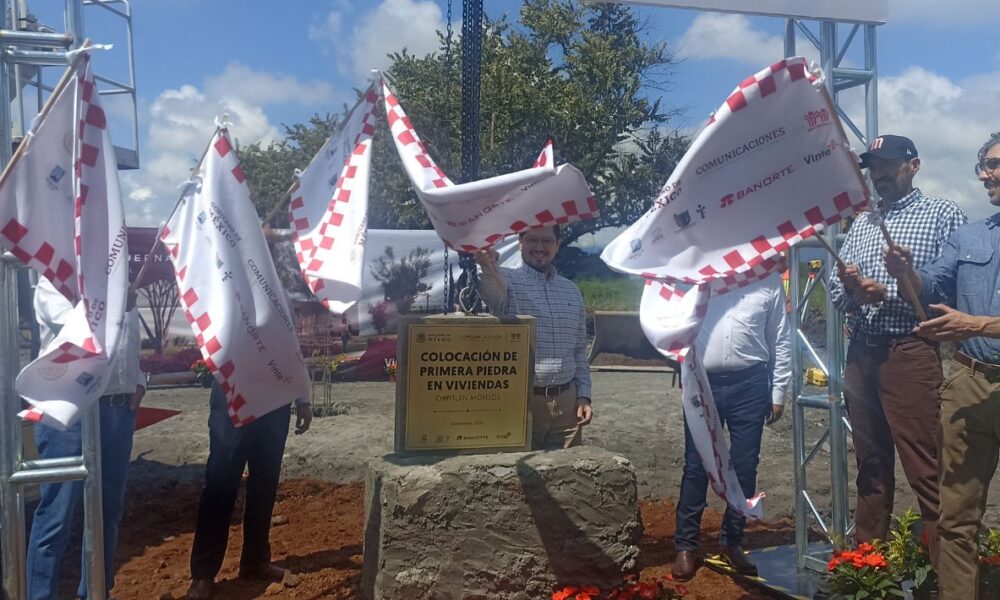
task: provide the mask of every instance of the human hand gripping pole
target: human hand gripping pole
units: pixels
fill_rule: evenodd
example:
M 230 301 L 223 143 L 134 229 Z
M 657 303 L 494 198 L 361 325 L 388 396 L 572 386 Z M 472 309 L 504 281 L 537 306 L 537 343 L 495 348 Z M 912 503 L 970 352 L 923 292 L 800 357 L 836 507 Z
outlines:
M 927 314 L 921 302 L 921 300 L 913 284 L 913 280 L 908 272 L 895 275 L 890 270 L 890 274 L 896 279 L 903 297 L 913 305 L 919 321 L 923 322 L 928 320 Z M 888 248 L 901 248 L 893 240 L 880 213 L 876 210 L 872 210 L 872 214 L 883 236 Z M 910 271 L 913 271 L 912 265 L 907 262 Z M 887 271 L 889 266 L 887 262 Z

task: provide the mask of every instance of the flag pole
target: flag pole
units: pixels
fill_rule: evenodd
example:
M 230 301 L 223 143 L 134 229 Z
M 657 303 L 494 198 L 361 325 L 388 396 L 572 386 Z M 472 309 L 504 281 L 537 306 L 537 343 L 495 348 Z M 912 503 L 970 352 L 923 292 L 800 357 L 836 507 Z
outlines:
M 223 127 L 217 126 L 197 163 L 191 172 L 193 175 L 200 171 L 202 165 L 208 153 L 212 146 L 212 141 Z M 136 291 L 138 282 L 142 279 L 148 268 L 152 260 L 146 260 L 141 267 L 139 272 L 129 286 L 128 293 L 130 294 Z M 163 225 L 161 225 L 154 242 L 147 254 L 151 257 L 162 244 L 161 236 Z M 182 192 L 166 220 L 164 221 L 164 225 L 172 219 L 180 205 L 184 197 L 184 193 Z
M 77 70 L 85 55 L 82 53 L 75 55 L 60 79 L 48 97 L 35 119 L 35 126 L 29 132 L 28 137 L 34 133 L 34 129 L 39 126 L 50 111 L 56 100 L 70 82 L 72 76 Z M 26 150 L 28 138 L 26 138 L 21 141 L 0 175 L 0 187 L 2 187 Z M 79 49 L 86 49 L 91 45 L 91 41 L 88 37 L 82 43 Z
M 924 309 L 919 296 L 913 287 L 909 278 L 904 275 L 896 280 L 906 298 L 914 307 L 918 318 L 921 322 L 929 320 Z M 878 224 L 884 239 L 890 248 L 896 246 L 883 220 L 879 217 Z
M 824 237 L 823 238 L 822 232 L 817 232 L 813 237 L 818 240 L 825 249 L 836 262 L 838 266 L 846 269 L 848 265 L 842 260 L 834 249 Z
M 266 215 L 262 222 L 262 225 L 268 225 L 270 222 L 287 203 L 291 198 L 292 193 L 294 192 L 298 185 L 297 179 L 282 196 Z

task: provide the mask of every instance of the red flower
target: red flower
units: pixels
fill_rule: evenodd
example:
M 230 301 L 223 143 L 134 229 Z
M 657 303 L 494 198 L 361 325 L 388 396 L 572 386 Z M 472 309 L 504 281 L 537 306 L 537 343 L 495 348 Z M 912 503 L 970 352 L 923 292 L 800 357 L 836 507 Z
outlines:
M 552 600 L 569 600 L 576 594 L 577 590 L 575 587 L 564 587 L 563 589 L 553 592 Z
M 863 543 L 858 546 L 857 551 L 863 554 L 867 554 L 875 552 L 876 548 L 872 544 L 868 543 Z
M 686 585 L 682 584 L 677 584 L 675 590 L 682 595 L 687 595 L 688 591 L 688 589 Z
M 643 600 L 656 600 L 659 590 L 654 584 L 648 583 L 639 583 L 639 597 Z
M 576 600 L 592 600 L 592 596 L 590 594 L 583 592 L 576 594 Z
M 877 553 L 873 553 L 865 557 L 865 561 L 864 561 L 866 565 L 875 568 L 885 568 L 887 565 L 885 558 L 881 554 Z

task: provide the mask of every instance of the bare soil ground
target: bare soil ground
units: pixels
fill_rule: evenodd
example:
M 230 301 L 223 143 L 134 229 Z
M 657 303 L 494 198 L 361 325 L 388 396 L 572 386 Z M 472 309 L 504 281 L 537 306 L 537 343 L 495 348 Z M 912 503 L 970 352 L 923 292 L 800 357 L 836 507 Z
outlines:
M 363 480 L 368 460 L 392 452 L 394 392 L 390 383 L 340 383 L 332 385 L 332 417 L 317 418 L 308 434 L 289 437 L 283 468 L 283 481 L 275 513 L 288 519 L 273 529 L 274 560 L 299 575 L 291 586 L 243 582 L 235 577 L 241 541 L 238 523 L 234 523 L 218 598 L 241 600 L 262 597 L 295 598 L 359 598 L 363 511 Z M 208 391 L 195 388 L 152 390 L 145 401 L 149 406 L 179 410 L 183 413 L 136 433 L 126 513 L 121 529 L 118 576 L 114 596 L 118 599 L 182 598 L 188 584 L 188 562 L 200 484 L 208 451 L 207 419 Z M 669 373 L 633 373 L 594 372 L 595 421 L 585 433 L 585 442 L 628 456 L 638 471 L 645 531 L 641 557 L 644 575 L 657 576 L 667 573 L 673 558 L 673 497 L 677 495 L 683 462 L 683 434 L 679 390 L 671 387 Z M 766 520 L 746 536 L 749 548 L 792 543 L 794 487 L 791 414 L 765 430 L 758 488 L 768 494 L 765 503 Z M 703 568 L 691 584 L 689 597 L 717 600 L 762 598 L 767 596 Z M 829 511 L 830 483 L 828 452 L 821 449 L 807 472 L 808 490 L 819 512 Z M 720 500 L 712 498 L 705 520 L 703 543 L 710 552 L 718 535 Z M 824 412 L 806 411 L 806 440 L 815 444 L 825 429 Z M 897 510 L 916 505 L 903 474 L 897 470 Z M 77 558 L 65 561 L 66 598 L 79 572 Z M 986 525 L 1000 523 L 999 495 L 993 493 L 988 508 Z M 320 402 L 323 390 L 317 385 L 315 402 Z

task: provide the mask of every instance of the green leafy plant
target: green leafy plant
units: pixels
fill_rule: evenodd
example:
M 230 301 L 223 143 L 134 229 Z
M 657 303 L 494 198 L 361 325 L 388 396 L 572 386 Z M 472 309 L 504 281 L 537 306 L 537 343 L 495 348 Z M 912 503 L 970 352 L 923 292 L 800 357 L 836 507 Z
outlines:
M 900 579 L 912 581 L 915 589 L 933 589 L 937 587 L 936 575 L 931 564 L 926 539 L 926 533 L 918 536 L 916 525 L 922 521 L 920 514 L 909 508 L 901 515 L 895 518 L 896 526 L 890 533 L 890 538 L 886 545 L 885 556 L 892 572 Z
M 1000 530 L 990 528 L 981 533 L 979 543 L 979 553 L 978 557 L 979 567 L 980 589 L 1000 589 Z
M 191 364 L 190 369 L 194 374 L 196 381 L 204 387 L 208 387 L 211 385 L 212 375 L 206 363 L 203 359 L 197 359 Z

